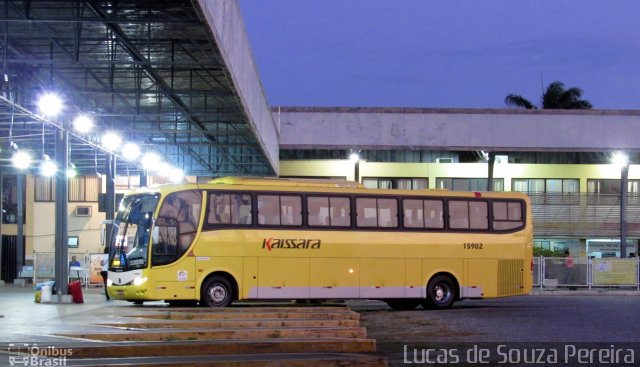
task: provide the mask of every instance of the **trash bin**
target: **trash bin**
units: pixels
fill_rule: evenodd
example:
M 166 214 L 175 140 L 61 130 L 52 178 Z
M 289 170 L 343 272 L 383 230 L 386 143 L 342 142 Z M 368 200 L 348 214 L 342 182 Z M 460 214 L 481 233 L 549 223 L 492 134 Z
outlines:
M 81 282 L 79 281 L 74 281 L 70 283 L 69 284 L 69 293 L 71 294 L 73 303 L 83 303 L 82 286 Z

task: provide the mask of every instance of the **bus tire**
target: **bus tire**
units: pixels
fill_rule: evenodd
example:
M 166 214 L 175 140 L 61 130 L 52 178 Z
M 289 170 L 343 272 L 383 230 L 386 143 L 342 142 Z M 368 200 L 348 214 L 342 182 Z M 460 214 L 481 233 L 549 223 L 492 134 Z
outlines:
M 201 289 L 201 305 L 209 307 L 225 307 L 230 305 L 233 299 L 233 288 L 230 282 L 226 277 L 215 275 L 206 280 Z
M 394 310 L 405 311 L 414 310 L 419 304 L 419 300 L 413 299 L 390 299 L 384 301 Z
M 456 288 L 453 281 L 450 276 L 444 275 L 439 275 L 430 280 L 427 289 L 427 299 L 422 304 L 425 309 L 443 309 L 450 308 L 456 300 Z

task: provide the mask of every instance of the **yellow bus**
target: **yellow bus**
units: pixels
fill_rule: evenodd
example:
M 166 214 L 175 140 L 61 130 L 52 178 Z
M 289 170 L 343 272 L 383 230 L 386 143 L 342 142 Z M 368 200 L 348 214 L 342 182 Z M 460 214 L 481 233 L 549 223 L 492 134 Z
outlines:
M 108 291 L 112 298 L 140 303 L 153 300 L 164 300 L 171 304 L 197 303 L 212 307 L 228 307 L 234 300 L 279 299 L 297 300 L 318 299 L 384 299 L 393 309 L 414 309 L 420 304 L 426 308 L 447 308 L 460 299 L 510 296 L 530 293 L 532 283 L 532 230 L 530 204 L 526 195 L 520 193 L 486 192 L 454 192 L 443 190 L 418 190 L 414 191 L 366 189 L 359 183 L 344 181 L 227 177 L 200 184 L 166 185 L 138 190 L 124 197 L 114 222 L 109 264 Z

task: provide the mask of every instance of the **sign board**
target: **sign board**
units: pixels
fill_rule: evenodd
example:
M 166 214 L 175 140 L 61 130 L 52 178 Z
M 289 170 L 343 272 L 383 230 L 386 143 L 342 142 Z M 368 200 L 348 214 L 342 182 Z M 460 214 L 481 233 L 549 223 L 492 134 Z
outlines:
M 593 259 L 593 285 L 636 285 L 636 259 Z
M 101 275 L 102 267 L 102 262 L 105 256 L 104 254 L 90 254 L 89 276 L 89 280 L 90 284 L 102 284 L 103 280 Z

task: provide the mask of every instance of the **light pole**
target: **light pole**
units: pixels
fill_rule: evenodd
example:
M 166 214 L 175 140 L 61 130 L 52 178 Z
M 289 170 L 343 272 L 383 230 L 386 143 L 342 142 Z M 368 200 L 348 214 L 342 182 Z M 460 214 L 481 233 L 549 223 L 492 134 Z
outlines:
M 352 162 L 354 162 L 354 181 L 359 182 L 359 162 L 360 158 L 358 153 L 354 152 L 352 152 L 349 157 Z
M 620 258 L 626 258 L 626 246 L 627 228 L 626 215 L 628 195 L 628 176 L 629 164 L 627 155 L 623 153 L 615 153 L 613 157 L 613 162 L 616 166 L 620 167 L 621 173 L 620 213 Z

